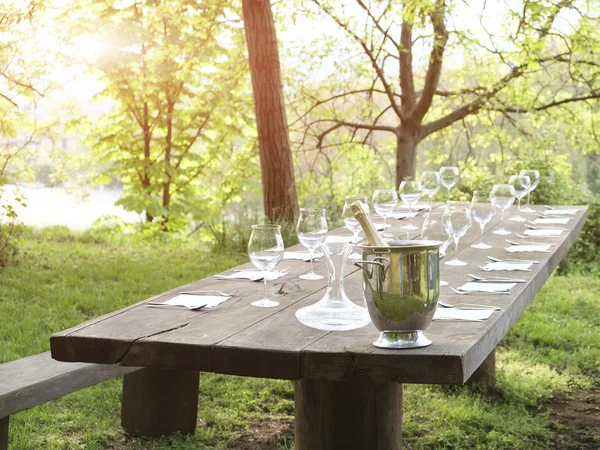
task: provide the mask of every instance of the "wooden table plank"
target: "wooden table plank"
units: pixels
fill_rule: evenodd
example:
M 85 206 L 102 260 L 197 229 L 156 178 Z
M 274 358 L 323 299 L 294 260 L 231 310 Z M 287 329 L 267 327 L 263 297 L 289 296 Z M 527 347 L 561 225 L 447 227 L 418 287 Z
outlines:
M 325 332 L 305 327 L 294 318 L 297 308 L 313 303 L 323 296 L 326 281 L 310 282 L 297 279 L 298 275 L 308 270 L 308 262 L 284 261 L 290 268 L 289 275 L 269 284 L 272 292 L 284 283 L 287 295 L 278 297 L 283 307 L 270 309 L 253 308 L 248 304 L 261 294 L 262 287 L 260 283 L 206 279 L 156 297 L 162 299 L 191 288 L 241 289 L 242 296 L 231 300 L 215 309 L 194 312 L 181 309 L 155 309 L 144 306 L 144 302 L 57 334 L 52 339 L 53 357 L 63 360 L 108 363 L 172 369 L 212 371 L 232 374 L 294 379 L 318 379 L 345 380 L 363 376 L 375 381 L 391 381 L 429 383 L 462 383 L 468 378 L 511 326 L 563 257 L 582 227 L 587 211 L 585 207 L 569 225 L 570 232 L 555 240 L 561 244 L 552 254 L 524 254 L 525 258 L 538 257 L 544 262 L 534 268 L 536 272 L 513 272 L 530 281 L 513 288 L 513 295 L 499 296 L 472 295 L 459 297 L 447 288 L 442 288 L 442 298 L 454 302 L 468 300 L 499 305 L 504 309 L 485 322 L 435 322 L 425 331 L 435 345 L 421 349 L 398 351 L 377 349 L 371 345 L 378 333 L 372 325 L 349 332 Z M 497 247 L 487 251 L 472 249 L 469 244 L 479 239 L 479 229 L 474 227 L 461 239 L 459 255 L 470 260 L 468 270 L 442 265 L 442 278 L 454 285 L 467 281 L 466 272 L 483 273 L 474 263 L 484 263 L 487 255 L 515 257 L 502 249 L 505 237 L 486 232 L 485 241 Z M 358 301 L 362 293 L 360 273 L 351 266 L 347 267 L 346 290 L 350 297 Z M 505 220 L 505 228 L 523 231 L 523 224 Z M 405 221 L 393 221 L 392 233 Z M 422 216 L 414 221 L 420 226 Z M 498 215 L 491 225 L 499 223 Z

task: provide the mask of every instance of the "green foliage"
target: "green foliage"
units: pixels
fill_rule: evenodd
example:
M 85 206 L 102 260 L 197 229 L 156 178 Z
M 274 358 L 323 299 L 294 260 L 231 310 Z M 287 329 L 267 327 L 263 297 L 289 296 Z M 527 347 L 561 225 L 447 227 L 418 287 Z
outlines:
M 15 210 L 15 205 L 26 206 L 25 201 L 19 197 L 15 197 L 13 201 L 2 201 L 2 195 L 3 191 L 0 185 L 0 267 L 4 267 L 16 262 L 19 253 L 21 241 L 20 239 L 25 227 L 19 222 L 17 214 Z

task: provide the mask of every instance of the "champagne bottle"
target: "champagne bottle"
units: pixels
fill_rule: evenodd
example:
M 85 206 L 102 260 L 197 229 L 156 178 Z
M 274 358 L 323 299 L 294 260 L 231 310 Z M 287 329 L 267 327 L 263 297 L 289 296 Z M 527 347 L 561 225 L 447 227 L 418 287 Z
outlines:
M 355 217 L 361 226 L 366 237 L 368 241 L 369 245 L 379 247 L 389 247 L 388 243 L 385 241 L 377 231 L 370 218 L 368 214 L 364 209 L 360 201 L 356 201 L 350 205 L 350 207 Z

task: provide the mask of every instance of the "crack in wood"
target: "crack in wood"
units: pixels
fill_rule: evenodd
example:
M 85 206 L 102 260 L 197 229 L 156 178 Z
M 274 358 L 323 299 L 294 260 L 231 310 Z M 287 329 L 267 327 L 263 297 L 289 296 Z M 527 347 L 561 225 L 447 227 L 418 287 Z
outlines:
M 128 347 L 120 357 L 116 360 L 114 364 L 121 364 L 128 354 L 132 348 L 138 341 L 159 335 L 171 332 L 177 330 L 181 329 L 189 325 L 189 322 L 164 330 L 158 332 L 152 333 L 148 335 L 139 337 L 135 339 L 130 343 Z

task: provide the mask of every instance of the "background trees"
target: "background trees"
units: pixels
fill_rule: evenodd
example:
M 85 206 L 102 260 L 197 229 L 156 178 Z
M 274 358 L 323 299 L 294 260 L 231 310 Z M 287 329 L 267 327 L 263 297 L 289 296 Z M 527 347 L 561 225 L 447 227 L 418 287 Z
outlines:
M 495 126 L 502 125 L 503 120 L 512 125 L 519 120 L 516 116 L 567 107 L 576 102 L 589 102 L 600 98 L 597 62 L 593 56 L 598 43 L 598 34 L 594 28 L 598 18 L 598 7 L 588 3 L 572 1 L 526 1 L 503 10 L 494 1 L 468 6 L 443 0 L 406 2 L 402 5 L 394 1 L 372 2 L 349 0 L 341 3 L 324 0 L 314 0 L 309 3 L 329 19 L 330 24 L 343 32 L 345 39 L 327 41 L 327 51 L 338 55 L 349 54 L 350 58 L 336 61 L 336 72 L 318 88 L 310 85 L 304 88 L 304 108 L 298 108 L 301 121 L 302 145 L 326 149 L 338 144 L 336 150 L 342 150 L 347 142 L 360 142 L 380 152 L 390 148 L 394 149 L 395 183 L 397 187 L 403 178 L 415 176 L 418 145 L 428 137 L 456 124 L 466 129 L 469 116 L 485 116 Z M 465 130 L 469 156 L 475 145 Z

